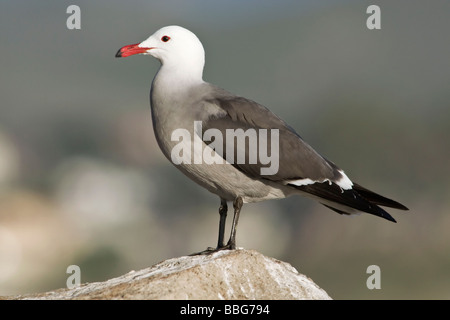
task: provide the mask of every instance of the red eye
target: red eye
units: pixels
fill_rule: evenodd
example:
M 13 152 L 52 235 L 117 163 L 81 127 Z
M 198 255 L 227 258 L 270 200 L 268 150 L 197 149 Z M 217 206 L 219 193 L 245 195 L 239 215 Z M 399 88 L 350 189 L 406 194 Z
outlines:
M 164 36 L 160 39 L 164 42 L 168 42 L 171 38 L 168 36 Z

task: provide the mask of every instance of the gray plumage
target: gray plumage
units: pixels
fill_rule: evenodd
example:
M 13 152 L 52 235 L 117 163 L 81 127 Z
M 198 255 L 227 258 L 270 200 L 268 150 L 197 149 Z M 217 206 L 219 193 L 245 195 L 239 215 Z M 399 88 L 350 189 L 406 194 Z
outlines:
M 260 170 L 268 165 L 257 158 L 256 162 L 250 163 L 250 142 L 243 145 L 234 144 L 234 149 L 228 149 L 224 138 L 222 148 L 209 149 L 208 152 L 224 160 L 222 164 L 194 163 L 195 149 L 190 155 L 191 159 L 190 163 L 177 163 L 176 167 L 191 179 L 211 192 L 219 196 L 221 200 L 221 221 L 218 248 L 234 248 L 234 238 L 238 215 L 243 203 L 282 198 L 295 194 L 301 194 L 315 199 L 329 208 L 341 214 L 350 214 L 365 212 L 395 221 L 380 205 L 404 210 L 408 209 L 399 203 L 379 195 L 354 183 L 333 163 L 320 155 L 295 132 L 288 124 L 262 105 L 242 97 L 236 96 L 222 89 L 203 81 L 202 76 L 204 61 L 203 47 L 197 37 L 185 28 L 170 26 L 161 29 L 142 43 L 123 47 L 117 53 L 117 57 L 139 54 L 149 54 L 160 60 L 162 65 L 153 81 L 150 96 L 154 133 L 159 146 L 169 161 L 173 162 L 173 150 L 182 143 L 193 145 L 210 129 L 226 138 L 228 130 L 242 129 L 244 133 L 249 129 L 259 133 L 260 129 L 277 130 L 279 141 L 277 145 L 279 167 L 275 174 L 262 175 Z M 237 214 L 228 247 L 222 243 L 224 218 L 226 214 L 226 201 L 233 201 Z M 174 140 L 173 132 L 180 129 L 189 132 L 190 141 Z M 272 152 L 269 136 L 258 135 L 258 141 L 265 138 L 269 147 L 268 154 Z M 211 141 L 205 139 L 201 142 L 202 150 L 213 145 Z M 237 161 L 236 156 L 240 152 L 246 155 L 244 163 Z M 201 128 L 195 128 L 194 122 L 201 123 Z M 233 151 L 234 157 L 229 157 Z

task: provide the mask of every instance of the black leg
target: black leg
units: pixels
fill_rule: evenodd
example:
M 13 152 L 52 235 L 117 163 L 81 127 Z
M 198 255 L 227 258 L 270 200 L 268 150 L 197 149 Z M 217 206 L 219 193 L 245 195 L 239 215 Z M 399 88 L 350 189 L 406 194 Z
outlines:
M 228 209 L 226 200 L 221 199 L 221 205 L 219 209 L 220 219 L 219 226 L 219 230 L 218 245 L 216 249 L 209 247 L 203 251 L 191 254 L 191 256 L 198 255 L 208 255 L 221 250 L 232 250 L 236 249 L 236 230 L 238 222 L 241 209 L 243 205 L 243 201 L 241 197 L 237 197 L 233 203 L 234 210 L 234 214 L 230 238 L 227 244 L 225 246 L 223 243 L 225 227 L 225 223 Z
M 241 197 L 237 197 L 233 203 L 234 210 L 234 214 L 231 232 L 230 238 L 227 244 L 228 249 L 232 249 L 230 250 L 236 249 L 236 231 L 240 213 L 241 209 L 243 205 L 243 201 Z
M 226 220 L 228 207 L 227 205 L 227 201 L 223 199 L 221 199 L 221 204 L 219 208 L 220 219 L 219 226 L 219 232 L 217 249 L 224 247 L 224 241 L 223 243 L 225 228 Z

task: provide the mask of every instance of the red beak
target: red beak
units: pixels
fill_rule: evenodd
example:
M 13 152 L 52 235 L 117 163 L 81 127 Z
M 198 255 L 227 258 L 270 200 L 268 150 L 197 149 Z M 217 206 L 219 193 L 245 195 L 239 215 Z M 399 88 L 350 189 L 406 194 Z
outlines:
M 116 57 L 127 57 L 132 55 L 144 53 L 148 51 L 149 49 L 153 49 L 152 48 L 142 47 L 138 47 L 139 43 L 138 44 L 134 44 L 125 46 L 119 49 L 115 56 Z

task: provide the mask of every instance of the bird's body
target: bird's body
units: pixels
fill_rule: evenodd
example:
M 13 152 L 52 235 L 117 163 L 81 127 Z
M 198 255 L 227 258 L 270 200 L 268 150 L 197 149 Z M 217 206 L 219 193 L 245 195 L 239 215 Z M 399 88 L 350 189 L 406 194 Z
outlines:
M 372 192 L 352 182 L 342 170 L 319 154 L 309 145 L 286 123 L 262 105 L 248 99 L 236 96 L 203 80 L 204 51 L 200 41 L 192 32 L 177 26 L 170 26 L 161 29 L 140 44 L 126 46 L 120 49 L 116 56 L 123 57 L 135 54 L 149 54 L 160 60 L 162 65 L 153 81 L 150 95 L 154 133 L 159 146 L 167 159 L 192 180 L 221 198 L 221 219 L 218 248 L 234 248 L 235 229 L 242 203 L 282 198 L 295 194 L 301 194 L 311 197 L 340 214 L 350 214 L 365 212 L 395 221 L 380 205 L 406 210 L 404 206 L 399 203 Z M 233 201 L 237 215 L 228 247 L 222 245 L 227 201 Z M 261 152 L 261 146 L 266 146 L 267 150 L 250 160 L 255 151 Z M 268 174 L 268 160 L 269 153 L 274 166 Z M 204 161 L 205 154 L 212 157 L 215 161 Z M 240 144 L 233 139 L 243 138 L 245 143 Z M 240 153 L 245 154 L 244 158 L 237 158 Z M 229 136 L 230 132 L 237 135 Z
M 171 140 L 172 132 L 179 129 L 183 129 L 187 131 L 191 140 L 183 141 L 189 144 L 191 150 L 194 143 L 202 143 L 202 154 L 207 145 L 202 141 L 193 141 L 200 136 L 194 131 L 194 122 L 199 121 L 205 125 L 213 118 L 221 116 L 226 117 L 227 113 L 212 101 L 207 101 L 219 96 L 227 97 L 228 93 L 205 82 L 194 86 L 178 96 L 183 99 L 179 101 L 170 100 L 168 104 L 159 98 L 158 75 L 152 86 L 151 103 L 154 132 L 159 145 L 164 155 L 171 161 L 172 149 L 181 142 Z M 180 162 L 176 167 L 194 181 L 219 197 L 228 201 L 232 201 L 241 195 L 244 203 L 277 198 L 283 198 L 292 193 L 292 189 L 267 179 L 256 179 L 252 178 L 228 162 L 224 161 L 219 165 L 208 164 L 203 161 L 195 164 L 193 160 L 189 163 Z M 195 106 L 195 108 L 190 108 L 186 106 Z

